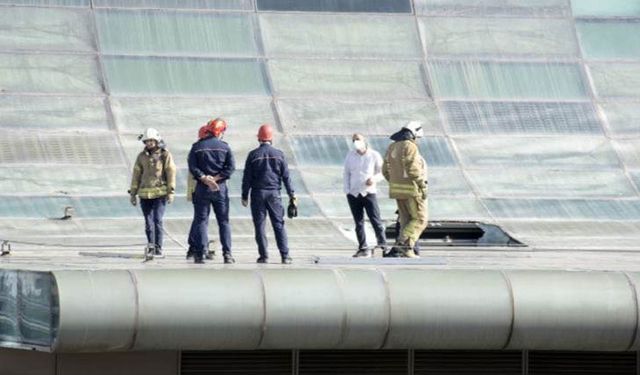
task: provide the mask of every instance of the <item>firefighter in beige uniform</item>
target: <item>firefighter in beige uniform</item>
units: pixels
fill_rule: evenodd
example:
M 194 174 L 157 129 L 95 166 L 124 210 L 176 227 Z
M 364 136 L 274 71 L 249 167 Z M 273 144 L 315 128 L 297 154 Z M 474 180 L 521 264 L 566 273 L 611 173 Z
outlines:
M 412 258 L 417 257 L 413 249 L 421 234 L 427 226 L 428 222 L 427 187 L 427 165 L 424 159 L 420 154 L 416 139 L 424 136 L 421 124 L 416 121 L 411 121 L 399 131 L 391 136 L 393 142 L 389 147 L 384 158 L 382 174 L 389 183 L 389 197 L 396 200 L 399 214 L 400 230 L 395 247 L 390 251 L 400 256 Z
M 153 245 L 155 255 L 162 255 L 163 235 L 163 218 L 166 204 L 173 202 L 175 194 L 176 176 L 176 168 L 171 154 L 166 148 L 158 131 L 153 128 L 149 128 L 138 138 L 145 144 L 145 148 L 137 157 L 133 168 L 132 179 L 129 191 L 131 204 L 136 206 L 139 198 L 145 221 L 145 231 L 148 243 Z

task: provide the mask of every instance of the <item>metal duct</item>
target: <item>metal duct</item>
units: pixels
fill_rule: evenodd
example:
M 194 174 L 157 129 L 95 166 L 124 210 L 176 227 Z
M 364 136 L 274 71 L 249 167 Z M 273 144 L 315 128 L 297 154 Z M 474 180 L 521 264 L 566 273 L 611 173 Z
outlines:
M 60 317 L 54 350 L 61 352 L 183 349 L 187 350 L 246 349 L 400 349 L 515 349 L 628 350 L 637 348 L 638 303 L 634 285 L 640 275 L 616 272 L 484 271 L 405 269 L 279 269 L 257 270 L 184 269 L 176 270 L 86 271 L 53 271 L 58 286 Z

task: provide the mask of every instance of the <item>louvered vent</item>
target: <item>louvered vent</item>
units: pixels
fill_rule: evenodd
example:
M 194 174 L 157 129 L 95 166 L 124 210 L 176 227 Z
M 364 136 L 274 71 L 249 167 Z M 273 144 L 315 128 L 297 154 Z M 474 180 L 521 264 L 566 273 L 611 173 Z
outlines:
M 292 351 L 183 351 L 181 359 L 181 375 L 188 375 L 249 374 L 256 375 L 292 375 Z
M 540 351 L 529 353 L 529 375 L 571 375 L 576 374 L 636 375 L 636 352 L 620 353 L 596 352 L 575 352 Z
M 363 374 L 372 375 L 388 375 L 407 374 L 408 368 L 408 351 L 375 351 L 345 350 L 343 351 L 301 351 L 299 354 L 299 375 L 331 374 L 352 375 L 359 375 Z
M 469 374 L 479 375 L 480 374 L 493 375 L 497 374 L 514 375 L 522 375 L 522 352 L 508 351 L 416 351 L 415 356 L 414 375 L 436 375 Z

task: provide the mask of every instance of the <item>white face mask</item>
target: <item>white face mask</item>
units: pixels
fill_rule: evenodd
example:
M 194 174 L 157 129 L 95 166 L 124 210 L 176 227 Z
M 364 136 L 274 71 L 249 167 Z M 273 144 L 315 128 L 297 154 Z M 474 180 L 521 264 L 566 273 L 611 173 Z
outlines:
M 358 151 L 363 152 L 365 149 L 366 151 L 366 143 L 362 140 L 358 139 L 353 141 L 353 146 L 356 151 Z

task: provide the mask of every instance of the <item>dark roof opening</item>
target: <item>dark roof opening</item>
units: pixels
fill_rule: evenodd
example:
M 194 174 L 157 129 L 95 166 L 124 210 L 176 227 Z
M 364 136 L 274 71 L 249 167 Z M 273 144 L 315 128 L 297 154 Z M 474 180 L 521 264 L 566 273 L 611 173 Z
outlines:
M 466 246 L 489 247 L 524 247 L 526 245 L 511 236 L 498 226 L 493 224 L 486 224 L 481 222 L 469 221 L 431 221 L 420 237 L 419 246 Z M 388 240 L 396 240 L 399 229 L 399 223 L 397 222 L 386 227 L 386 235 Z

